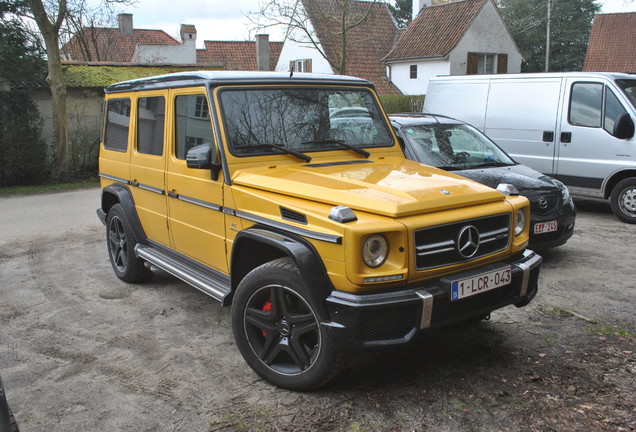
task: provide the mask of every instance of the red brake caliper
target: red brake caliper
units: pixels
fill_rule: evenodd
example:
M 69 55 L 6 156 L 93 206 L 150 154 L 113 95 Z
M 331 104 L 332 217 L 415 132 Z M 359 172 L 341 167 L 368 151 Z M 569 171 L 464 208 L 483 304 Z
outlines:
M 272 308 L 272 304 L 271 297 L 269 297 L 264 304 L 262 308 L 262 310 L 267 312 L 271 312 Z M 263 337 L 265 337 L 266 339 L 267 336 L 264 330 L 261 330 Z

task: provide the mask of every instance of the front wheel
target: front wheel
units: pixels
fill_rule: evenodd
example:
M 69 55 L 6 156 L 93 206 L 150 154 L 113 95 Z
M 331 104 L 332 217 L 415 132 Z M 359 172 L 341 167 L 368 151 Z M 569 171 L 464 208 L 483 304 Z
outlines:
M 148 279 L 151 274 L 149 269 L 145 267 L 144 261 L 135 255 L 134 249 L 137 242 L 133 230 L 121 204 L 114 204 L 108 213 L 107 220 L 107 243 L 110 260 L 114 271 L 118 277 L 126 282 L 139 282 Z
M 636 178 L 628 178 L 618 183 L 612 191 L 610 198 L 610 202 L 613 213 L 621 220 L 626 223 L 635 224 L 636 222 Z
M 309 390 L 324 385 L 340 371 L 344 363 L 344 355 L 333 348 L 307 295 L 307 289 L 296 265 L 290 258 L 281 258 L 262 265 L 249 273 L 239 284 L 232 306 L 232 321 L 235 340 L 242 355 L 250 367 L 265 379 L 278 386 L 293 390 Z

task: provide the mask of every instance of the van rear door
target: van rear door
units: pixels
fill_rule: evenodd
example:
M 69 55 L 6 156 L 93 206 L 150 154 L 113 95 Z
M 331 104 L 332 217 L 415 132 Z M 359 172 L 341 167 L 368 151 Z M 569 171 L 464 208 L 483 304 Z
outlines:
M 551 174 L 555 173 L 554 158 L 556 153 L 555 141 L 558 131 L 558 121 L 563 79 L 558 77 L 546 78 L 492 79 L 489 94 L 484 132 L 514 158 L 518 162 L 529 166 L 545 174 Z
M 583 79 L 567 78 L 565 98 L 566 106 L 561 115 L 561 132 L 558 138 L 558 160 L 556 166 L 556 176 L 573 189 L 584 188 L 586 194 L 602 194 L 603 183 L 611 174 L 623 169 L 633 167 L 633 161 L 630 157 L 633 153 L 634 139 L 625 140 L 617 139 L 612 135 L 614 124 L 619 115 L 627 111 L 620 99 L 624 96 L 616 92 L 602 79 L 587 78 Z

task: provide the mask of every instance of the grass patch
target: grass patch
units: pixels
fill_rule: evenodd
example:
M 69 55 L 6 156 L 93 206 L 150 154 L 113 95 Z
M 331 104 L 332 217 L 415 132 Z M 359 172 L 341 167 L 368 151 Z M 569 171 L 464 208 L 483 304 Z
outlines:
M 589 330 L 595 333 L 606 335 L 615 335 L 620 337 L 629 338 L 636 338 L 636 331 L 634 331 L 633 326 L 626 325 L 629 328 L 622 328 L 622 326 L 614 325 L 603 325 L 596 327 L 591 327 Z
M 0 188 L 0 197 L 20 195 L 27 195 L 62 192 L 95 187 L 98 187 L 100 183 L 96 181 L 90 181 L 71 183 L 66 183 L 43 185 L 22 186 L 8 187 L 4 187 Z

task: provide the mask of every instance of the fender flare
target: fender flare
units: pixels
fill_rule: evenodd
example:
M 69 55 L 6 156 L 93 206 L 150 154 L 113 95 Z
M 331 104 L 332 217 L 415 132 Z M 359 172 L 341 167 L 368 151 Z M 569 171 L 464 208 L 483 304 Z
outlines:
M 128 187 L 118 183 L 114 183 L 104 188 L 102 192 L 101 205 L 101 210 L 107 215 L 111 207 L 117 203 L 121 204 L 126 216 L 132 227 L 137 242 L 143 244 L 148 244 L 147 237 L 138 216 L 132 194 Z
M 231 287 L 233 293 L 245 275 L 254 268 L 271 260 L 269 257 L 263 256 L 262 251 L 248 247 L 254 243 L 265 245 L 270 249 L 275 249 L 280 255 L 271 257 L 274 259 L 285 256 L 289 256 L 293 259 L 308 290 L 307 294 L 323 320 L 328 319 L 329 315 L 325 306 L 325 300 L 335 288 L 328 276 L 321 258 L 313 246 L 303 238 L 287 233 L 257 225 L 240 232 L 235 238 L 231 256 Z

